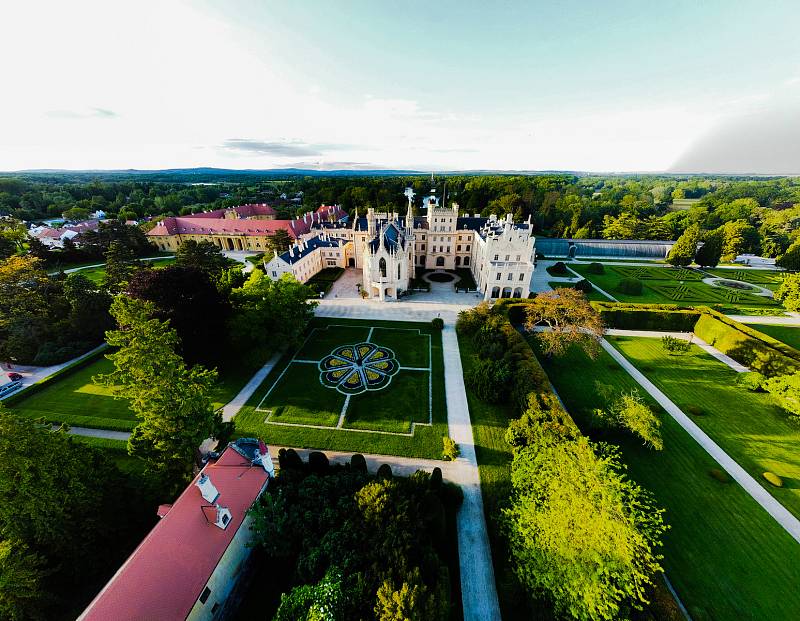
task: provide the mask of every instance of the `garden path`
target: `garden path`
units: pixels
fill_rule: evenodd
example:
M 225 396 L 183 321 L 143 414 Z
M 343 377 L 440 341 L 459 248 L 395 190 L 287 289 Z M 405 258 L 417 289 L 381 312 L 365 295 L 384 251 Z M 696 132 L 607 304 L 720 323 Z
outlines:
M 648 392 L 689 435 L 735 480 L 744 488 L 747 493 L 769 513 L 796 541 L 800 542 L 800 521 L 794 516 L 707 435 L 679 408 L 661 391 L 651 382 L 620 352 L 603 338 L 600 343 L 604 348 L 642 388 Z
M 748 315 L 729 315 L 729 318 L 746 324 L 750 323 L 757 324 L 783 325 L 792 326 L 800 326 L 800 313 L 794 312 L 790 312 L 783 316 L 770 316 Z
M 259 369 L 234 398 L 222 408 L 222 415 L 223 421 L 227 422 L 233 419 L 233 418 L 245 404 L 278 362 L 283 354 L 282 350 L 275 353 L 265 365 Z

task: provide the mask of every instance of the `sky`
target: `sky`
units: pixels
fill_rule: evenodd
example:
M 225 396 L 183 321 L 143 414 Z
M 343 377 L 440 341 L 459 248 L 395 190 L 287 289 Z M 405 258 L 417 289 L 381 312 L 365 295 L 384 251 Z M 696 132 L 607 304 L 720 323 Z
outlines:
M 0 2 L 0 58 L 4 58 L 0 96 L 0 169 L 160 169 L 177 167 L 460 170 L 565 170 L 602 172 L 655 171 L 775 174 L 800 174 L 800 2 L 796 0 L 525 1 L 251 0 L 72 0 Z

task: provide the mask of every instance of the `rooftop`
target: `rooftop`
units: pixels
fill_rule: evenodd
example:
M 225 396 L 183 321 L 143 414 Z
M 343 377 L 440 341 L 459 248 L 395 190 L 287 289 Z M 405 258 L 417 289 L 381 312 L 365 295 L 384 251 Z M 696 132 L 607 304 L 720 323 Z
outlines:
M 150 621 L 185 619 L 198 599 L 208 580 L 242 524 L 248 510 L 267 486 L 269 475 L 261 466 L 253 465 L 253 449 L 261 446 L 262 454 L 267 451 L 263 443 L 248 445 L 239 440 L 243 447 L 230 444 L 215 462 L 209 462 L 173 504 L 159 507 L 160 520 L 78 619 L 104 621 L 111 619 L 118 621 L 146 619 Z M 207 515 L 211 503 L 204 499 L 197 484 L 203 475 L 209 479 L 219 494 L 214 503 L 230 511 L 230 520 L 225 528 L 218 527 Z

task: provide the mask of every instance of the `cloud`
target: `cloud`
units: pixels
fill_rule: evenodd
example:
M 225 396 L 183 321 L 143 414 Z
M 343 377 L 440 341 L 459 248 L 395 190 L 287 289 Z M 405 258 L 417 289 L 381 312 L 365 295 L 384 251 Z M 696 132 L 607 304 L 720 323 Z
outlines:
M 268 155 L 280 157 L 302 157 L 323 156 L 326 152 L 350 150 L 356 148 L 352 145 L 338 144 L 311 144 L 299 141 L 262 141 L 250 139 L 226 139 L 220 147 L 226 150 L 261 155 Z
M 113 118 L 117 118 L 119 115 L 111 109 L 93 107 L 85 110 L 51 110 L 45 112 L 46 116 L 59 119 L 73 119 L 78 120 L 82 119 L 101 118 L 108 119 Z

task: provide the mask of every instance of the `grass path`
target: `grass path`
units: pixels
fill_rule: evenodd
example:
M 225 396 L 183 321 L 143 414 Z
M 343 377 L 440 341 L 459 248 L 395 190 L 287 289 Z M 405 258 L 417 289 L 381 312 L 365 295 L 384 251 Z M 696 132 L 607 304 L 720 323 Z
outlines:
M 591 411 L 608 406 L 605 398 L 594 388 L 596 383 L 613 386 L 618 393 L 637 389 L 635 382 L 604 350 L 595 362 L 574 349 L 561 358 L 542 359 L 545 368 L 568 409 L 583 431 L 594 439 L 619 444 L 630 476 L 652 492 L 660 505 L 666 509 L 665 521 L 671 526 L 664 538 L 664 567 L 678 594 L 695 620 L 791 620 L 800 618 L 800 592 L 796 587 L 797 569 L 800 565 L 800 546 L 735 482 L 722 483 L 708 474 L 719 465 L 670 417 L 662 415 L 662 434 L 666 448 L 660 452 L 651 451 L 626 434 L 602 431 L 591 427 Z
M 751 392 L 736 385 L 737 373 L 693 344 L 690 352 L 683 356 L 670 356 L 663 350 L 659 339 L 639 337 L 612 336 L 607 339 L 674 403 L 692 418 L 695 423 L 767 491 L 796 517 L 800 517 L 800 428 L 791 424 L 783 410 L 776 405 L 769 394 Z M 784 488 L 776 488 L 765 481 L 761 475 L 766 471 L 774 472 L 784 479 Z

